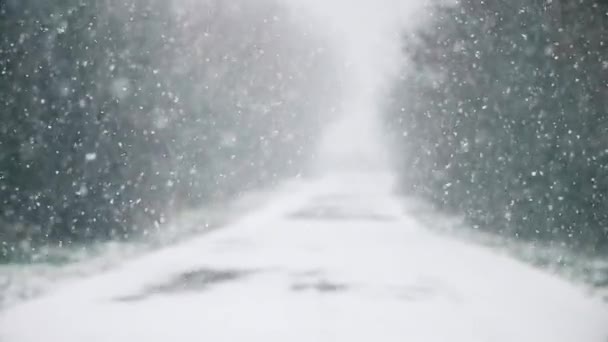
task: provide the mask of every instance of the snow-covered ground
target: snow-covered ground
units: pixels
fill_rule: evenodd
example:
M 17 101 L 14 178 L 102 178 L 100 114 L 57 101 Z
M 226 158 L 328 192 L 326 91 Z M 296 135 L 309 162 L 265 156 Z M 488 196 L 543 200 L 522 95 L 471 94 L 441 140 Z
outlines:
M 0 313 L 0 341 L 113 341 L 495 341 L 565 341 L 606 342 L 608 338 L 608 309 L 602 301 L 590 296 L 581 288 L 488 249 L 433 233 L 403 211 L 401 201 L 391 195 L 391 178 L 387 173 L 336 173 L 314 181 L 302 181 L 285 185 L 266 206 L 221 229 L 122 263 L 113 269 L 94 276 L 64 284 L 43 296 L 17 305 Z

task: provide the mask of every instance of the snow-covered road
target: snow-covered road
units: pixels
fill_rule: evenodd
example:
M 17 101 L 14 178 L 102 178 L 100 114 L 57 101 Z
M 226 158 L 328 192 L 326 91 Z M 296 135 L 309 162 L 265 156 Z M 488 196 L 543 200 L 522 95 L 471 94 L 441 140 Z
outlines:
M 414 219 L 403 214 L 399 200 L 391 195 L 391 176 L 374 173 L 333 175 L 314 181 L 287 184 L 267 206 L 222 229 L 129 261 L 110 271 L 65 285 L 44 296 L 16 306 L 0 314 L 0 342 L 73 341 L 215 341 L 428 341 L 606 342 L 608 338 L 608 310 L 602 302 L 586 295 L 581 288 L 490 250 L 429 232 Z

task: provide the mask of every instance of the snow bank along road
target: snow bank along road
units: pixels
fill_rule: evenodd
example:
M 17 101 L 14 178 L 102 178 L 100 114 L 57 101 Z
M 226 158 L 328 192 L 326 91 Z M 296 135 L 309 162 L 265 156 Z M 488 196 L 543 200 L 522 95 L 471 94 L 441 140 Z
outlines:
M 402 213 L 398 200 L 390 195 L 390 177 L 382 174 L 337 174 L 319 180 L 286 185 L 268 206 L 223 229 L 124 263 L 111 271 L 65 285 L 46 296 L 23 303 L 0 314 L 0 342 L 36 341 L 109 341 L 391 341 L 463 341 L 608 342 L 608 310 L 601 301 L 587 296 L 580 288 L 487 249 L 433 234 Z

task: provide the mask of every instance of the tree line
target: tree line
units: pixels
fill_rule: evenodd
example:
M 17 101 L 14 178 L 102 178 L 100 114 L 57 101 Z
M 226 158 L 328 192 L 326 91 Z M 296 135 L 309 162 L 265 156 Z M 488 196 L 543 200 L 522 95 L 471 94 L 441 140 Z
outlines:
M 443 209 L 463 214 L 473 226 L 508 236 L 534 241 L 556 244 L 591 252 L 607 251 L 608 241 L 608 2 L 593 0 L 569 1 L 488 1 L 458 0 L 454 4 L 434 3 L 429 9 L 428 23 L 418 31 L 403 37 L 403 49 L 407 63 L 387 105 L 386 121 L 396 153 L 403 193 L 424 195 Z
M 311 158 L 313 145 L 324 110 L 329 105 L 332 82 L 327 76 L 331 58 L 327 48 L 303 27 L 294 24 L 288 11 L 271 1 L 248 1 L 82 0 L 39 1 L 33 0 L 0 0 L 0 246 L 0 260 L 24 256 L 40 245 L 62 246 L 106 239 L 126 239 L 149 232 L 184 209 L 232 197 L 243 191 L 303 172 L 304 162 Z

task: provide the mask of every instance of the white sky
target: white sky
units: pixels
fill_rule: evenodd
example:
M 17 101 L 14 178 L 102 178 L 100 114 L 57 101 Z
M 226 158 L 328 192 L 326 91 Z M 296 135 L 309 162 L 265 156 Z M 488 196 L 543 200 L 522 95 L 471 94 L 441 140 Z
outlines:
M 321 170 L 340 168 L 387 168 L 387 157 L 382 142 L 379 115 L 380 101 L 385 99 L 390 88 L 392 78 L 397 76 L 402 65 L 400 34 L 406 29 L 414 26 L 415 18 L 421 18 L 421 9 L 426 1 L 368 0 L 285 0 L 292 4 L 297 13 L 304 22 L 313 22 L 310 26 L 326 34 L 331 44 L 342 55 L 338 58 L 343 60 L 342 70 L 344 96 L 340 119 L 329 126 L 320 144 L 319 161 Z

